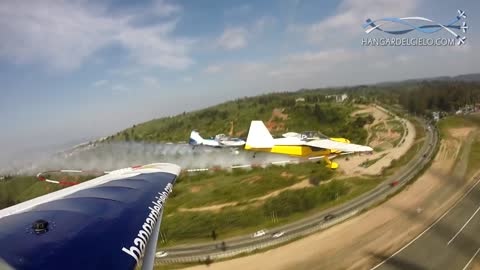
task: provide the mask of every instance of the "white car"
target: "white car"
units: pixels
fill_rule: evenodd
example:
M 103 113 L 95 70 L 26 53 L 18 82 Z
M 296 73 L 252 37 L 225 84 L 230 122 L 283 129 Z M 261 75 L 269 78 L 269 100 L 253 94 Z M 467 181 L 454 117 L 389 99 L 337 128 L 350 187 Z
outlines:
M 273 238 L 277 238 L 282 236 L 286 233 L 283 231 L 279 232 L 278 232 L 272 235 Z
M 266 235 L 266 231 L 264 230 L 260 230 L 256 232 L 253 234 L 253 236 L 254 238 L 259 237 Z
M 157 252 L 155 256 L 158 258 L 162 258 L 167 256 L 168 254 L 168 253 L 164 251 L 159 251 L 161 252 Z

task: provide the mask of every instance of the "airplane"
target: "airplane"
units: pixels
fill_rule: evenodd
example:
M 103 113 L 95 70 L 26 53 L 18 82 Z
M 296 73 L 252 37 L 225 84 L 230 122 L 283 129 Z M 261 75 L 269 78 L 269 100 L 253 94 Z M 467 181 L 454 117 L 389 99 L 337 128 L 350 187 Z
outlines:
M 262 121 L 252 121 L 250 127 L 245 147 L 245 150 L 257 152 L 267 152 L 300 157 L 316 157 L 323 156 L 326 163 L 329 168 L 334 169 L 338 168 L 338 164 L 329 160 L 329 155 L 333 154 L 363 152 L 371 152 L 374 150 L 370 147 L 351 143 L 348 139 L 342 138 L 330 138 L 322 134 L 311 134 L 285 133 L 282 138 L 276 138 L 274 139 Z
M 216 135 L 214 139 L 206 139 L 202 138 L 198 132 L 194 130 L 193 130 L 190 135 L 189 144 L 195 147 L 196 146 L 201 145 L 220 148 L 223 147 L 240 147 L 244 145 L 245 145 L 245 141 L 241 139 L 237 138 L 230 138 L 223 134 L 220 134 Z
M 240 147 L 245 145 L 245 141 L 239 138 L 233 138 L 229 137 L 224 134 L 219 134 L 215 136 L 215 140 L 219 142 L 222 145 L 228 147 Z
M 157 242 L 165 202 L 181 170 L 179 166 L 167 163 L 154 163 L 148 165 L 132 167 L 113 171 L 100 177 L 0 210 L 0 269 L 135 269 L 141 261 L 143 269 L 153 269 Z
M 459 10 L 457 10 L 457 11 L 459 15 L 457 15 L 457 17 L 458 19 L 462 18 L 466 19 L 466 15 L 465 11 Z
M 462 26 L 460 28 L 464 34 L 465 32 L 466 34 L 468 27 L 467 25 L 466 22 L 463 22 Z

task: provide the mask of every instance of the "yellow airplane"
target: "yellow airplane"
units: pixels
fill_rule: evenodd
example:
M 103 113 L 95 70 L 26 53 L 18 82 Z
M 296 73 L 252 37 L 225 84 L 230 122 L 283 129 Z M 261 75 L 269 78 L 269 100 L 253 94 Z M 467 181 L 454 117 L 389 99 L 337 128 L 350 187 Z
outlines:
M 267 128 L 262 121 L 252 121 L 250 127 L 245 146 L 245 150 L 260 152 L 267 152 L 271 153 L 282 154 L 299 157 L 314 157 L 323 156 L 329 168 L 334 169 L 338 168 L 338 164 L 329 160 L 329 155 L 343 153 L 368 152 L 373 152 L 372 148 L 368 146 L 353 144 L 347 139 L 343 138 L 330 138 L 320 133 L 310 132 L 302 134 L 291 132 L 283 134 L 283 138 L 273 138 Z

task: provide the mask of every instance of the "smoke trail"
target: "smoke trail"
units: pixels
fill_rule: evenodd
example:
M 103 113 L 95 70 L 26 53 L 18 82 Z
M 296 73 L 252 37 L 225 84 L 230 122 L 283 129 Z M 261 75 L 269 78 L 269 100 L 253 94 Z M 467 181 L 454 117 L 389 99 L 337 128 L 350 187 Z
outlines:
M 27 174 L 32 174 L 47 170 L 62 169 L 101 170 L 102 171 L 113 170 L 126 167 L 157 162 L 166 162 L 178 164 L 184 169 L 195 168 L 207 168 L 218 167 L 227 168 L 233 165 L 258 164 L 262 164 L 291 159 L 290 157 L 265 153 L 257 153 L 255 159 L 252 152 L 227 148 L 220 149 L 201 146 L 193 147 L 186 144 L 162 144 L 127 142 L 121 143 L 107 143 L 91 144 L 77 148 L 48 157 L 43 156 L 35 160 L 26 166 L 16 170 L 16 173 Z

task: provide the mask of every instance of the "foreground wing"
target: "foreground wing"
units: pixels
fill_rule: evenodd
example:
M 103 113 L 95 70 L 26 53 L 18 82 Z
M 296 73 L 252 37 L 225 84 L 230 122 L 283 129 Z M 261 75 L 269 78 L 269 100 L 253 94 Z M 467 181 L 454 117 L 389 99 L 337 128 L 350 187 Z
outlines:
M 23 203 L 0 211 L 0 258 L 15 269 L 134 269 L 146 249 L 150 250 L 152 245 L 155 250 L 164 203 L 180 171 L 178 166 L 171 164 L 152 164 L 126 171 L 115 171 L 106 175 L 63 190 L 40 197 L 29 202 Z M 35 231 L 31 226 L 40 221 L 49 223 L 44 231 Z
M 321 140 L 316 140 L 310 141 L 305 143 L 305 145 L 318 148 L 329 149 L 335 150 L 343 152 L 369 152 L 373 151 L 372 147 L 355 144 L 338 142 L 336 141 L 325 139 L 319 139 Z

